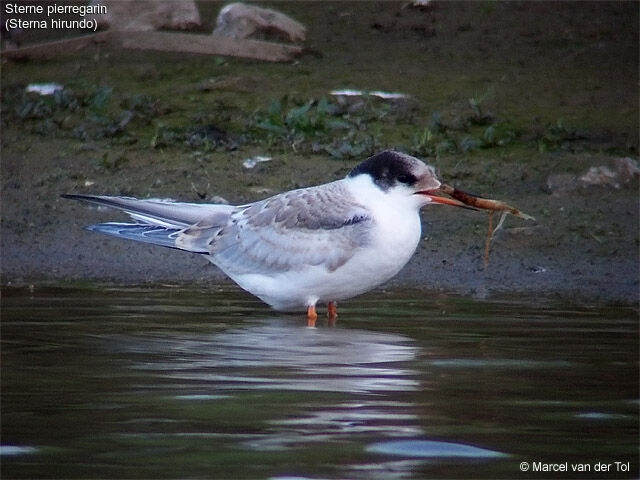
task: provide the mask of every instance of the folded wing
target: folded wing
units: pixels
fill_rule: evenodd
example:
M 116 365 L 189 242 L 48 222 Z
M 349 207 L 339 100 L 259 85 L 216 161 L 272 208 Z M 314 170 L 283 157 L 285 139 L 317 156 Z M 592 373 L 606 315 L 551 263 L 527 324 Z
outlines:
M 213 258 L 214 263 L 229 273 L 274 275 L 280 272 L 296 271 L 311 266 L 323 266 L 331 272 L 345 263 L 361 248 L 368 244 L 373 221 L 367 210 L 352 198 L 340 181 L 325 185 L 283 193 L 256 203 L 240 207 L 230 215 L 227 224 L 221 227 L 215 218 L 208 217 L 179 233 L 176 240 L 176 246 L 193 251 L 209 250 Z

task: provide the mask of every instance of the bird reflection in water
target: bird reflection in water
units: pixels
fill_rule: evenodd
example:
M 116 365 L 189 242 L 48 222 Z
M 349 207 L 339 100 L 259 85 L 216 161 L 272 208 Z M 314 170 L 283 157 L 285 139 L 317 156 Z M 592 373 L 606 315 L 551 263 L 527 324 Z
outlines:
M 328 440 L 346 440 L 355 435 L 365 435 L 377 439 L 391 437 L 416 437 L 423 433 L 413 412 L 416 406 L 406 399 L 406 394 L 420 389 L 417 373 L 406 365 L 418 356 L 418 350 L 412 340 L 402 335 L 353 329 L 333 328 L 304 328 L 293 318 L 268 318 L 251 325 L 235 328 L 213 335 L 195 336 L 191 334 L 170 338 L 136 338 L 131 346 L 137 350 L 143 349 L 158 360 L 135 365 L 135 369 L 143 369 L 179 386 L 174 399 L 189 400 L 246 402 L 246 409 L 257 408 L 249 398 L 256 392 L 277 392 L 277 405 L 263 406 L 270 415 L 262 420 L 268 427 L 245 437 L 240 443 L 246 447 L 265 450 L 284 449 L 301 442 L 324 442 Z M 127 342 L 119 342 L 121 348 Z

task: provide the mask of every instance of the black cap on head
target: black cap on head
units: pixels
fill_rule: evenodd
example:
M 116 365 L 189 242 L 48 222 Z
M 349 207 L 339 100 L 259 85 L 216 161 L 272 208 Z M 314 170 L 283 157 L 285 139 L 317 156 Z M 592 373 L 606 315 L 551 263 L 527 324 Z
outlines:
M 367 174 L 371 176 L 373 180 L 381 189 L 386 191 L 391 187 L 399 183 L 407 185 L 411 185 L 415 184 L 417 180 L 416 173 L 420 171 L 421 162 L 417 159 L 409 155 L 399 152 L 391 150 L 386 150 L 367 159 L 359 164 L 349 173 L 348 177 L 353 177 L 362 174 Z

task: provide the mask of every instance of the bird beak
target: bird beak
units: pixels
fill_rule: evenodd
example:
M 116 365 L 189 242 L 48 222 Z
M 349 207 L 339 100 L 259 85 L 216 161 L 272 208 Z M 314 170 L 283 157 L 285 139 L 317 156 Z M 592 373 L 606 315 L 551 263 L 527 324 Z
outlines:
M 429 198 L 431 203 L 436 203 L 448 205 L 465 208 L 469 208 L 469 206 L 460 201 L 451 198 L 443 197 L 436 194 L 440 192 L 437 188 L 436 190 L 426 191 L 422 191 L 416 192 Z
M 451 198 L 438 195 L 446 192 L 441 189 L 441 183 L 432 177 L 427 177 L 417 185 L 417 190 L 415 193 L 429 198 L 429 203 L 436 203 L 454 206 L 458 207 L 469 208 L 469 206 L 458 200 Z

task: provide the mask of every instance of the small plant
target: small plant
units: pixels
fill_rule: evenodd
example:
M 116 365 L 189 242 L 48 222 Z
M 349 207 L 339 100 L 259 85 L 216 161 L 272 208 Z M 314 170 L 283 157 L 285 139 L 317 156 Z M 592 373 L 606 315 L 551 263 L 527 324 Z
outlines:
M 101 86 L 96 88 L 94 93 L 88 100 L 88 105 L 89 109 L 95 113 L 102 113 L 106 110 L 111 99 L 112 94 L 113 90 L 111 87 Z
M 515 129 L 506 124 L 489 125 L 484 131 L 481 139 L 480 140 L 480 146 L 483 148 L 493 148 L 505 146 L 511 143 L 516 139 L 518 135 Z
M 284 140 L 297 141 L 319 136 L 330 130 L 352 127 L 350 123 L 341 118 L 334 116 L 335 108 L 323 97 L 318 101 L 310 100 L 299 106 L 289 106 L 289 99 L 285 96 L 282 101 L 271 99 L 266 113 L 258 111 L 254 114 L 254 118 L 249 127 L 265 131 L 272 135 Z
M 412 145 L 409 150 L 414 154 L 425 156 L 438 156 L 447 152 L 457 152 L 456 141 L 451 135 L 449 131 L 443 128 L 441 133 L 430 128 L 427 127 L 414 133 Z
M 429 128 L 425 127 L 422 131 L 418 131 L 414 133 L 413 138 L 413 143 L 411 148 L 412 152 L 421 155 L 433 155 L 436 151 L 436 144 L 434 141 L 435 135 L 433 131 Z
M 458 147 L 460 152 L 467 153 L 481 146 L 482 142 L 469 136 L 466 136 L 460 140 Z
M 109 158 L 109 154 L 105 152 L 101 158 L 95 159 L 92 163 L 96 166 L 102 169 L 112 172 L 119 170 L 122 166 L 128 162 L 128 160 L 125 156 L 121 155 L 117 156 L 114 158 Z
M 132 97 L 126 98 L 121 102 L 120 106 L 126 110 L 132 112 L 136 118 L 138 118 L 149 121 L 158 115 L 157 103 L 151 96 L 135 94 Z
M 444 133 L 447 128 L 442 121 L 442 117 L 440 113 L 435 111 L 431 114 L 430 123 L 430 129 L 438 133 Z
M 364 118 L 363 112 L 345 112 L 339 107 L 323 97 L 319 100 L 309 100 L 301 104 L 292 104 L 287 96 L 281 100 L 271 99 L 267 111 L 256 111 L 246 128 L 246 134 L 258 141 L 266 142 L 267 146 L 289 146 L 295 150 L 326 151 L 332 156 L 341 157 L 357 156 L 363 151 L 369 150 L 371 145 L 377 145 L 380 129 L 378 124 L 371 125 Z M 336 138 L 338 131 L 340 136 Z
M 373 134 L 365 130 L 350 129 L 343 138 L 335 140 L 329 144 L 324 145 L 324 150 L 335 158 L 357 158 L 365 155 L 372 155 L 380 149 L 382 136 L 382 129 L 380 125 L 372 126 Z
M 568 128 L 565 124 L 562 118 L 560 118 L 553 124 L 548 125 L 543 133 L 537 136 L 537 147 L 539 152 L 542 153 L 560 148 L 566 150 L 571 148 L 571 142 L 589 137 L 585 133 L 574 129 Z
M 49 120 L 54 114 L 62 112 L 66 113 L 75 111 L 79 109 L 81 105 L 81 101 L 71 90 L 65 89 L 57 90 L 51 95 L 42 95 L 34 93 L 28 93 L 22 90 L 10 90 L 3 92 L 2 99 L 2 112 L 4 117 L 6 114 L 13 115 L 20 120 Z
M 491 124 L 494 120 L 494 115 L 489 112 L 485 112 L 482 107 L 482 105 L 487 98 L 488 94 L 481 97 L 472 97 L 468 99 L 469 104 L 472 112 L 468 119 L 471 124 L 481 126 Z
M 161 123 L 156 124 L 155 132 L 150 142 L 150 147 L 154 149 L 167 147 L 174 144 L 181 142 L 183 138 L 177 130 L 168 128 L 168 127 Z

